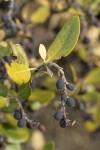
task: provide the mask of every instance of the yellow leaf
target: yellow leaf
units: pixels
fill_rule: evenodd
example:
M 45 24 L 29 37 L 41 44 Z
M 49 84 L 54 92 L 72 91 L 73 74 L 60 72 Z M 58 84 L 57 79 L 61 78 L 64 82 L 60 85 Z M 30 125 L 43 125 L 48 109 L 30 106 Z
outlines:
M 0 96 L 0 108 L 4 107 L 8 102 L 7 103 L 7 98 Z
M 27 83 L 30 79 L 31 75 L 30 70 L 34 70 L 34 68 L 30 69 L 26 66 L 24 64 L 20 64 L 16 62 L 12 61 L 11 65 L 10 65 L 7 63 L 5 63 L 5 66 L 8 74 L 11 79 L 18 84 L 20 84 Z
M 30 17 L 30 21 L 34 23 L 42 23 L 46 21 L 50 14 L 50 10 L 49 7 L 41 6 L 37 9 L 36 10 L 36 11 L 32 13 L 32 15 Z
M 17 56 L 18 61 L 22 63 L 23 64 L 25 64 L 28 68 L 29 66 L 29 62 L 26 54 L 23 47 L 19 44 L 13 44 L 15 45 L 11 45 L 12 54 L 15 56 Z
M 41 57 L 44 61 L 45 63 L 46 55 L 46 49 L 44 45 L 42 44 L 40 44 L 39 49 L 39 53 Z
M 85 126 L 88 131 L 92 132 L 96 130 L 97 126 L 98 126 L 96 122 L 87 121 L 86 123 L 85 121 Z

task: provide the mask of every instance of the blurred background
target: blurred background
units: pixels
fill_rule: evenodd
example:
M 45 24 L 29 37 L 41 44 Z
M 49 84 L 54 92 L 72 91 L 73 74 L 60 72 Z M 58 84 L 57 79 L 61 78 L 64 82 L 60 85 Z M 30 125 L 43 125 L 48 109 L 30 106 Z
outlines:
M 30 65 L 34 67 L 39 66 L 42 62 L 42 61 L 38 53 L 39 44 L 43 43 L 47 49 L 53 41 L 65 22 L 71 19 L 74 15 L 78 15 L 80 17 L 81 25 L 81 31 L 79 39 L 77 44 L 71 54 L 64 58 L 62 58 L 58 61 L 56 63 L 63 67 L 66 77 L 69 82 L 74 83 L 76 87 L 73 92 L 68 91 L 68 94 L 75 99 L 76 107 L 72 108 L 66 106 L 69 116 L 72 120 L 76 120 L 76 124 L 72 127 L 64 128 L 64 129 L 60 127 L 58 122 L 54 120 L 53 116 L 55 112 L 59 107 L 59 94 L 56 89 L 57 74 L 55 69 L 54 71 L 54 75 L 52 78 L 43 73 L 41 77 L 40 73 L 31 83 L 32 92 L 29 98 L 22 102 L 26 113 L 28 114 L 29 118 L 37 119 L 44 125 L 46 129 L 45 134 L 38 129 L 34 129 L 30 130 L 26 128 L 20 129 L 16 126 L 16 121 L 13 117 L 13 113 L 16 108 L 16 102 L 10 98 L 10 103 L 8 107 L 4 106 L 0 106 L 0 149 L 3 150 L 71 150 L 89 150 L 100 150 L 100 1 L 98 0 L 29 0 L 0 0 L 0 60 L 4 59 L 9 61 L 7 45 L 7 41 L 10 39 L 12 43 L 19 43 L 24 49 L 29 59 Z M 18 86 L 13 83 L 9 81 L 4 73 L 4 68 L 1 60 L 0 62 L 0 96 L 7 97 L 7 89 L 13 93 L 17 93 Z

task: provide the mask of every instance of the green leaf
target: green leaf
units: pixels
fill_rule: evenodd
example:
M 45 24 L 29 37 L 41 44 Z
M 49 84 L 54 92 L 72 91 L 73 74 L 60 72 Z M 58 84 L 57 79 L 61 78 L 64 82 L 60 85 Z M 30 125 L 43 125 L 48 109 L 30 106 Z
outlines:
M 42 7 L 40 7 L 34 12 L 32 14 L 30 18 L 31 22 L 36 23 L 41 23 L 45 22 L 48 17 L 49 17 L 50 11 L 48 7 L 40 6 Z
M 23 64 L 27 66 L 28 68 L 29 66 L 29 62 L 26 54 L 23 48 L 20 44 L 13 44 L 15 45 L 10 45 L 11 51 L 13 56 L 17 56 L 18 61 Z
M 0 109 L 7 105 L 8 101 L 8 99 L 4 97 L 0 96 Z
M 46 78 L 43 84 L 43 86 L 49 89 L 50 90 L 55 92 L 56 91 L 56 87 L 55 84 L 57 80 L 57 77 L 55 76 L 51 77 L 53 78 L 48 77 Z
M 7 93 L 5 86 L 0 83 L 0 96 L 4 96 L 5 97 Z
M 10 51 L 6 42 L 0 42 L 0 58 L 1 58 L 10 54 Z
M 80 31 L 80 21 L 78 16 L 74 16 L 71 21 L 70 21 L 66 23 L 58 34 L 56 38 L 48 50 L 48 58 L 46 62 L 53 61 L 51 60 L 56 60 L 62 57 L 63 56 L 65 57 L 66 56 L 70 53 L 71 53 L 72 50 L 75 46 L 78 40 L 79 35 Z
M 6 106 L 2 108 L 2 112 L 6 113 L 10 113 L 14 111 L 16 109 L 17 103 L 15 99 L 10 99 L 10 102 L 8 103 L 10 103 L 8 107 L 6 107 Z
M 88 75 L 86 76 L 85 81 L 85 82 L 89 84 L 93 84 L 100 83 L 100 67 L 98 68 L 96 68 L 90 71 Z
M 83 45 L 78 45 L 78 49 L 77 54 L 79 58 L 86 62 L 88 59 L 88 52 L 85 46 Z
M 49 142 L 49 143 L 45 145 L 45 147 L 41 150 L 55 150 L 55 147 L 54 142 Z
M 93 92 L 89 92 L 85 94 L 81 95 L 80 95 L 77 97 L 85 102 L 90 102 L 92 100 L 99 100 L 100 96 L 100 93 L 96 91 L 91 91 Z
M 0 130 L 2 134 L 6 135 L 9 139 L 9 142 L 14 143 L 22 143 L 28 140 L 29 136 L 29 131 L 26 129 L 20 129 L 11 125 L 10 125 L 6 123 L 2 123 L 1 127 L 3 129 L 1 130 Z
M 34 102 L 38 101 L 43 105 L 48 105 L 55 96 L 55 93 L 51 91 L 47 90 L 36 90 L 32 92 L 29 98 L 29 99 L 30 102 Z
M 22 150 L 21 147 L 21 145 L 19 144 L 8 144 L 5 150 Z
M 16 126 L 17 122 L 18 122 L 14 117 L 12 114 L 8 113 L 5 114 L 5 115 L 7 122 L 8 123 L 13 126 Z
M 78 81 L 78 77 L 77 76 L 76 71 L 73 65 L 68 66 L 70 67 L 71 72 L 74 82 L 77 82 Z
M 18 90 L 18 95 L 22 98 L 24 99 L 28 99 L 29 95 L 30 97 L 31 91 L 30 83 L 28 81 L 28 83 L 21 85 Z

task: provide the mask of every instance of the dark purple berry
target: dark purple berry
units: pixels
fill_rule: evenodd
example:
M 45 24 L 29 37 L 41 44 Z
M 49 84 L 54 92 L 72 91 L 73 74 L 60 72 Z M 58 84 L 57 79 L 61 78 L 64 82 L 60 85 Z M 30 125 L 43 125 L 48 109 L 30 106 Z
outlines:
M 9 21 L 4 25 L 8 28 L 12 28 L 12 23 Z
M 67 100 L 67 94 L 66 93 L 62 93 L 61 96 L 61 101 L 66 102 Z
M 3 14 L 1 18 L 2 22 L 3 20 L 4 22 L 9 20 L 9 16 L 7 14 Z
M 31 124 L 33 123 L 27 122 L 26 124 L 27 128 L 32 129 L 35 127 Z
M 60 79 L 60 81 L 59 79 L 56 83 L 56 86 L 58 90 L 64 90 L 65 89 L 65 85 L 64 81 Z
M 90 44 L 90 39 L 88 37 L 84 37 L 83 42 L 82 40 L 83 44 L 87 44 L 85 45 Z
M 20 110 L 16 110 L 14 114 L 14 118 L 18 120 L 20 120 L 22 118 L 22 114 Z
M 62 119 L 63 117 L 63 112 L 59 110 L 60 111 L 57 111 L 54 115 L 54 119 L 58 120 L 58 121 Z
M 18 125 L 19 128 L 22 128 L 26 126 L 26 120 L 23 118 L 19 120 L 17 125 Z
M 75 88 L 74 84 L 72 84 L 70 83 L 66 85 L 67 89 L 70 89 L 68 90 L 73 91 Z
M 75 102 L 74 99 L 69 97 L 70 98 L 67 98 L 66 104 L 71 107 L 74 107 L 75 106 Z
M 65 122 L 64 118 L 63 117 L 60 121 L 60 123 L 59 123 L 61 128 L 64 128 L 69 126 L 69 124 Z

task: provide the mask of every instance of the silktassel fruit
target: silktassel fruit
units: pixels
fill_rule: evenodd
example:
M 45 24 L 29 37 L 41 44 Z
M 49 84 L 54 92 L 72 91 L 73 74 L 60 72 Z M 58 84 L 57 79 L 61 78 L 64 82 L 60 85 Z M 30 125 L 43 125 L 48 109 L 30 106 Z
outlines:
M 59 123 L 61 128 L 64 128 L 69 126 L 69 124 L 65 122 L 64 118 L 63 117 L 60 121 L 60 123 Z
M 9 18 L 7 14 L 3 14 L 1 18 L 2 22 L 3 20 L 4 22 L 9 20 Z
M 70 89 L 68 90 L 73 91 L 75 88 L 74 84 L 72 84 L 70 83 L 66 85 L 67 89 Z
M 66 104 L 71 107 L 74 107 L 75 106 L 75 102 L 74 99 L 69 97 L 70 98 L 67 98 Z
M 66 102 L 67 100 L 67 94 L 66 93 L 62 93 L 61 96 L 61 101 Z
M 83 44 L 87 44 L 85 45 L 90 44 L 90 39 L 88 37 L 84 37 L 83 42 L 82 40 Z
M 20 110 L 15 110 L 14 117 L 15 119 L 20 120 L 22 117 L 22 112 L 21 114 Z
M 65 89 L 65 85 L 64 81 L 60 79 L 60 81 L 59 79 L 56 83 L 56 86 L 58 90 L 64 90 Z
M 19 120 L 17 126 L 18 124 L 18 127 L 22 128 L 26 126 L 26 120 L 23 118 Z
M 62 119 L 63 117 L 63 112 L 59 110 L 60 111 L 57 111 L 54 115 L 54 119 L 58 120 L 58 121 Z
M 26 124 L 27 128 L 32 129 L 35 127 L 31 124 L 33 123 L 27 122 Z

